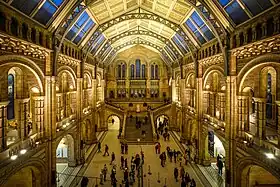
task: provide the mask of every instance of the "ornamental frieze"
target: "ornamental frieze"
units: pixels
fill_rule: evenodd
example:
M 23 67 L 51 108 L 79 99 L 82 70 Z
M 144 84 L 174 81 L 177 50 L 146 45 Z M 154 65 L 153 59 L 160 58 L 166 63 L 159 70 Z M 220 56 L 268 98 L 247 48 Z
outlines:
M 58 58 L 58 62 L 62 64 L 74 67 L 77 67 L 81 62 L 81 61 L 66 55 L 60 54 L 59 54 Z
M 6 51 L 13 52 L 11 53 L 21 54 L 25 56 L 29 56 L 35 58 L 42 59 L 46 59 L 46 57 L 48 57 L 51 51 L 38 45 L 33 44 L 25 41 L 23 40 L 17 39 L 10 36 L 6 36 L 0 33 L 0 46 L 1 50 Z

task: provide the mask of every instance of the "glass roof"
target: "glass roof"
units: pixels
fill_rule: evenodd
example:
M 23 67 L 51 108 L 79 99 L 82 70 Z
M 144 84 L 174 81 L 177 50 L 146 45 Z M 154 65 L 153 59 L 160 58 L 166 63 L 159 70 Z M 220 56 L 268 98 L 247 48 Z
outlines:
M 65 0 L 13 0 L 11 4 L 12 6 L 25 14 L 33 18 L 39 22 L 45 25 L 47 25 L 50 20 L 51 20 L 56 12 L 58 12 L 59 8 L 61 7 Z
M 212 32 L 209 28 L 205 23 L 204 21 L 196 11 L 194 11 L 188 19 L 187 18 L 186 25 L 191 32 L 192 33 L 193 33 L 198 41 L 202 44 L 206 43 L 206 42 L 211 40 L 215 37 L 214 36 Z
M 218 0 L 218 1 L 228 15 L 236 25 L 240 24 L 259 14 L 264 11 L 273 6 L 272 2 L 269 0 Z
M 173 41 L 183 54 L 186 54 L 188 52 L 187 45 L 184 39 L 177 33 L 172 37 L 172 39 Z
M 69 31 L 66 36 L 67 39 L 74 42 L 76 44 L 78 44 L 86 34 L 95 24 L 94 22 L 87 12 L 88 11 L 84 11 L 73 25 Z
M 102 44 L 104 43 L 105 39 L 104 35 L 103 34 L 99 35 L 99 38 L 98 36 L 94 42 L 91 53 L 94 54 L 95 54 Z

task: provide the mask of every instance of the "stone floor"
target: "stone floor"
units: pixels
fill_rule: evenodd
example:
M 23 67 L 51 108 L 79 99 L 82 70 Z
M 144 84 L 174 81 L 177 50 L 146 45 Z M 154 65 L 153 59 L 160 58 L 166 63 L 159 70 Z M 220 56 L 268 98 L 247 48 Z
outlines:
M 159 155 L 156 155 L 154 145 L 129 145 L 128 154 L 123 156 L 128 159 L 128 163 L 130 164 L 131 156 L 141 152 L 141 148 L 144 152 L 145 158 L 144 170 L 144 174 L 146 174 L 146 177 L 144 177 L 144 187 L 155 187 L 164 186 L 166 180 L 166 187 L 173 187 L 180 186 L 180 182 L 176 182 L 173 176 L 173 171 L 175 166 L 179 167 L 179 163 L 175 164 L 173 161 L 172 163 L 168 161 L 165 167 L 161 167 L 160 162 Z M 109 149 L 110 155 L 113 151 L 116 155 L 117 173 L 117 179 L 119 185 L 123 177 L 123 172 L 120 168 L 120 144 L 118 138 L 117 140 L 118 131 L 109 131 L 102 143 L 103 148 L 102 153 L 97 153 L 89 163 L 87 163 L 88 166 L 83 176 L 87 176 L 89 179 L 89 187 L 95 186 L 96 182 L 99 183 L 99 179 L 98 181 L 95 177 L 99 177 L 99 174 L 105 163 L 108 168 L 108 172 L 107 179 L 111 171 L 112 166 L 110 164 L 111 155 L 106 157 L 102 156 L 103 154 L 105 144 L 109 145 Z M 167 145 L 173 149 L 179 150 L 179 148 L 171 136 L 170 141 L 166 142 L 161 139 L 160 140 L 162 147 L 161 151 L 166 150 Z M 198 187 L 203 186 L 198 177 L 190 166 L 184 166 L 185 170 L 190 174 L 191 178 L 194 178 Z M 107 187 L 111 186 L 109 181 L 101 186 Z M 152 174 L 148 176 L 148 167 L 150 166 Z M 137 181 L 136 183 L 132 186 L 137 186 Z M 157 181 L 159 176 L 160 183 Z

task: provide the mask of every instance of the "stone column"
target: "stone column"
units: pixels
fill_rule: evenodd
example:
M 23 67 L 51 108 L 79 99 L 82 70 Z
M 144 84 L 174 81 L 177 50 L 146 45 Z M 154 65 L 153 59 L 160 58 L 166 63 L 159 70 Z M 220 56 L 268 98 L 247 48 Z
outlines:
M 48 186 L 55 187 L 56 187 L 56 140 L 56 89 L 56 80 L 54 76 L 46 76 L 45 79 L 45 118 L 43 130 L 45 133 L 46 142 L 47 146 L 46 157 L 46 161 L 48 164 L 49 183 Z
M 266 20 L 263 20 L 261 27 L 262 31 L 262 38 L 265 38 L 267 35 L 267 24 Z
M 6 26 L 5 24 L 7 34 L 10 34 L 11 36 L 11 18 L 12 20 L 11 16 L 7 15 L 6 16 Z
M 273 18 L 274 30 L 273 34 L 275 34 L 279 33 L 280 29 L 280 24 L 279 15 L 274 15 Z
M 265 140 L 266 138 L 266 99 L 264 98 L 255 98 L 255 100 L 257 104 L 257 116 L 256 114 L 257 120 L 257 133 L 260 141 L 260 145 L 262 145 L 262 140 Z
M 238 136 L 244 138 L 247 124 L 248 122 L 247 123 L 247 118 L 248 112 L 247 114 L 248 102 L 248 97 L 244 96 L 238 96 L 238 114 L 239 120 L 238 125 L 239 123 L 238 128 Z
M 181 104 L 184 105 L 186 104 L 185 91 L 184 93 L 185 89 L 185 79 L 181 79 L 180 84 L 180 90 Z
M 176 100 L 176 81 L 172 79 L 172 83 L 171 87 L 172 85 L 171 89 L 172 88 L 171 92 L 172 96 L 172 102 L 176 102 L 177 98 Z
M 77 122 L 76 140 L 77 144 L 76 157 L 76 164 L 83 164 L 85 161 L 85 159 L 82 147 L 83 147 L 82 140 L 82 126 L 83 106 L 83 78 L 79 77 L 81 78 L 77 78 L 77 90 L 76 95 L 77 103 L 76 112 Z
M 16 116 L 17 114 L 17 120 L 18 124 L 20 127 L 19 134 L 20 132 L 19 136 L 21 140 L 22 141 L 26 139 L 28 135 L 27 126 L 28 115 L 29 107 L 29 102 L 30 98 L 25 98 L 27 99 L 17 99 L 16 102 L 17 108 L 16 106 L 18 114 L 17 112 Z
M 9 103 L 9 101 L 3 101 L 5 102 L 0 102 L 0 132 L 1 130 L 0 137 L 0 141 L 1 139 L 0 146 L 0 152 L 1 152 L 6 149 L 7 145 L 6 143 L 7 141 L 6 133 L 7 129 L 7 106 Z
M 252 27 L 252 42 L 255 42 L 257 38 L 256 24 L 253 24 Z
M 150 91 L 151 87 L 151 75 L 150 71 L 151 73 L 151 68 L 150 64 L 147 64 L 147 71 L 146 74 L 147 80 L 146 84 L 147 82 L 146 89 L 147 87 L 146 94 L 146 98 L 150 98 L 151 97 L 150 93 L 151 89 Z
M 106 84 L 104 79 L 102 80 L 101 81 L 101 101 L 104 102 L 104 98 L 105 94 L 104 90 L 105 88 L 105 84 Z
M 280 149 L 280 101 L 275 101 L 276 105 L 277 103 L 278 114 L 276 120 L 277 118 L 277 122 L 278 130 L 277 128 L 278 138 L 278 146 Z

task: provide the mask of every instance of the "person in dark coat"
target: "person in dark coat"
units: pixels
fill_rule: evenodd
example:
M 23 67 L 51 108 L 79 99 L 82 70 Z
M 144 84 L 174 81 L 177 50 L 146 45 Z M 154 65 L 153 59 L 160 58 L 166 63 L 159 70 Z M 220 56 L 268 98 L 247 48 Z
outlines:
M 177 182 L 178 182 L 178 178 L 179 172 L 176 166 L 174 169 L 174 177 L 176 181 Z
M 98 153 L 101 152 L 101 142 L 98 142 Z
M 81 187 L 87 187 L 89 181 L 87 177 L 83 177 L 81 183 Z
M 121 154 L 124 154 L 124 145 L 125 144 L 121 143 Z
M 125 146 L 125 154 L 128 154 L 128 144 L 123 145 Z
M 191 182 L 190 187 L 196 187 L 196 183 L 194 179 L 192 179 Z
M 103 155 L 104 157 L 107 153 L 107 156 L 109 156 L 109 151 L 108 153 L 109 149 L 109 148 L 107 144 L 105 146 L 105 151 Z
M 181 185 L 181 187 L 187 187 L 185 180 L 182 180 Z
M 111 161 L 110 165 L 112 165 L 112 164 L 115 160 L 115 155 L 113 151 L 111 157 Z

